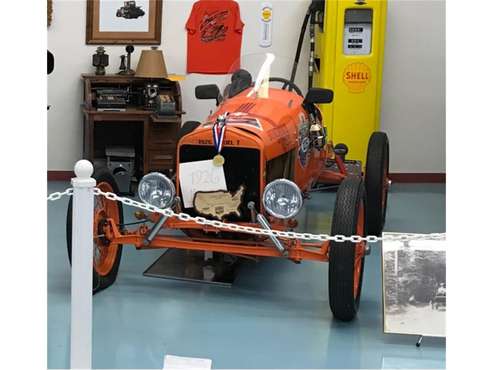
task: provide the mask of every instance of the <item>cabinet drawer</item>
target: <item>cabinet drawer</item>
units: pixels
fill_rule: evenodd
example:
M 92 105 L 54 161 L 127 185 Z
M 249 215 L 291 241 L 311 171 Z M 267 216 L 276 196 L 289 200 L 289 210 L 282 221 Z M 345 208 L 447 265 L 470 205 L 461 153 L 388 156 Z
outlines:
M 173 146 L 176 144 L 178 131 L 178 125 L 172 124 L 151 124 L 149 127 L 148 137 L 148 141 L 150 145 L 155 146 Z
M 165 140 L 161 140 L 163 141 L 148 142 L 148 144 L 147 149 L 162 152 L 171 153 L 175 153 L 176 151 L 176 142 L 169 142 Z
M 149 165 L 150 170 L 171 169 L 175 167 L 174 160 L 175 153 L 171 151 L 161 151 L 151 150 L 147 152 L 148 156 L 147 160 Z

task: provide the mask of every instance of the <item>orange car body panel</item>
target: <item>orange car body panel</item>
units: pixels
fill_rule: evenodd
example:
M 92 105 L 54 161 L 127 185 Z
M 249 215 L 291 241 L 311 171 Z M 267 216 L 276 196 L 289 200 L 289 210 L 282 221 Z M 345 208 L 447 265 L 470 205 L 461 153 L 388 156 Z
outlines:
M 265 180 L 265 166 L 266 162 L 292 150 L 298 150 L 301 144 L 299 140 L 299 131 L 301 123 L 310 123 L 308 115 L 302 105 L 304 99 L 296 93 L 276 88 L 269 88 L 269 98 L 258 98 L 246 97 L 252 89 L 247 89 L 238 95 L 222 103 L 215 112 L 208 117 L 206 121 L 191 133 L 183 137 L 178 144 L 177 156 L 179 164 L 179 149 L 181 145 L 213 145 L 212 128 L 214 123 L 219 115 L 229 113 L 224 140 L 224 147 L 238 147 L 259 149 L 261 156 L 261 163 L 260 168 L 262 173 L 260 186 L 261 192 L 266 185 Z M 309 149 L 306 162 L 303 166 L 298 156 L 294 166 L 294 181 L 302 191 L 308 191 L 311 185 L 316 182 L 324 166 L 327 150 L 321 150 Z M 249 124 L 241 123 L 242 119 L 253 119 L 258 121 L 259 127 Z M 177 171 L 179 179 L 179 165 Z
M 331 142 L 321 149 L 309 148 L 303 165 L 300 159 L 300 126 L 308 124 L 308 130 L 311 122 L 303 105 L 303 98 L 294 92 L 275 88 L 269 88 L 269 98 L 253 98 L 247 96 L 251 88 L 224 102 L 199 126 L 195 130 L 181 138 L 177 147 L 177 163 L 180 163 L 180 149 L 181 145 L 213 146 L 212 127 L 219 115 L 228 113 L 224 142 L 224 146 L 257 149 L 260 153 L 260 198 L 266 185 L 266 162 L 291 151 L 296 150 L 292 179 L 303 192 L 307 191 L 318 179 L 340 182 L 346 174 L 325 170 L 326 159 L 335 159 Z M 281 256 L 280 252 L 274 248 L 269 238 L 256 238 L 240 240 L 229 240 L 222 238 L 215 238 L 217 234 L 227 230 L 202 225 L 189 221 L 181 221 L 171 217 L 165 223 L 163 227 L 167 229 L 184 230 L 201 230 L 203 234 L 192 236 L 157 235 L 149 245 L 144 242 L 150 228 L 142 224 L 137 230 L 121 233 L 112 219 L 105 228 L 106 238 L 111 241 L 110 245 L 125 244 L 132 244 L 138 249 L 150 249 L 169 248 L 212 251 L 246 257 L 266 256 L 277 257 Z M 294 261 L 306 259 L 320 261 L 328 261 L 329 241 L 312 243 L 280 238 L 288 249 L 288 258 Z M 282 220 L 269 217 L 272 229 L 283 230 L 293 228 L 297 224 L 295 220 Z M 177 164 L 177 172 L 176 190 L 180 194 L 180 172 Z M 157 222 L 161 215 L 156 213 L 148 216 L 149 221 Z M 257 223 L 237 223 L 242 225 L 258 227 Z M 262 204 L 260 212 L 264 213 Z

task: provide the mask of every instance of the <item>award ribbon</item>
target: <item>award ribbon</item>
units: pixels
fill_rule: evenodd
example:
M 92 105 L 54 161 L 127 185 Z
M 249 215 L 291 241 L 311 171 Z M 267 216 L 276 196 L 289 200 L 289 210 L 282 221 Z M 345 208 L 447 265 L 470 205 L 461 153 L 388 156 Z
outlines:
M 217 153 L 213 159 L 213 164 L 216 166 L 222 166 L 225 161 L 224 157 L 220 154 L 223 146 L 224 139 L 226 128 L 226 115 L 220 115 L 212 127 L 213 133 L 213 140 L 215 148 Z

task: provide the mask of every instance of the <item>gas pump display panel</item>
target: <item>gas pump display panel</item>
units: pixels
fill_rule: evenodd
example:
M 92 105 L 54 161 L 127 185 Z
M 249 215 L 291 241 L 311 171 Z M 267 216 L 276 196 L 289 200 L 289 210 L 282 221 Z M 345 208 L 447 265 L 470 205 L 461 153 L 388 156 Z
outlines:
M 372 9 L 347 9 L 345 13 L 344 38 L 344 55 L 367 55 L 371 53 L 372 29 L 372 20 L 373 16 Z

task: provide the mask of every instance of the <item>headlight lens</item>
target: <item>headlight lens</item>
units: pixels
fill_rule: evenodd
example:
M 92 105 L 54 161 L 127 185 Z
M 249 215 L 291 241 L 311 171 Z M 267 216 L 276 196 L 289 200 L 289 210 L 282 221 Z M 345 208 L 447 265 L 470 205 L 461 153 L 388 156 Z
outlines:
M 173 182 L 163 174 L 157 172 L 153 172 L 144 176 L 141 180 L 138 187 L 138 193 L 141 200 L 146 203 L 162 209 L 168 208 L 172 205 L 176 192 Z
M 277 218 L 286 219 L 294 217 L 299 211 L 301 209 L 303 200 L 301 192 L 297 185 L 293 182 L 285 179 L 280 179 L 270 182 L 265 188 L 263 196 L 263 204 L 267 212 L 271 215 Z

